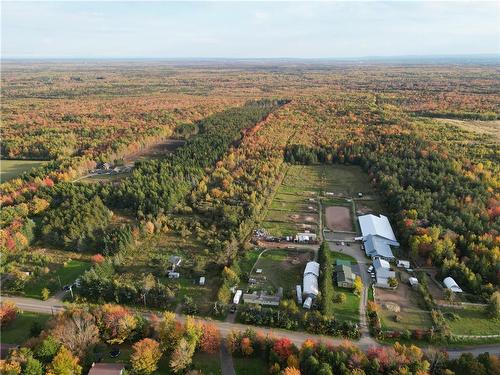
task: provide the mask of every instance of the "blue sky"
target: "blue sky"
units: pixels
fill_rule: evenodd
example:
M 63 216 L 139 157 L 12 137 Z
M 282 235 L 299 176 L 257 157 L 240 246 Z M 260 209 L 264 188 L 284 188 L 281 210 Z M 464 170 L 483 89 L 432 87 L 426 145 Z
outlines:
M 500 35 L 499 2 L 469 2 L 190 2 L 2 2 L 2 57 L 124 58 L 129 57 L 223 57 L 240 58 L 263 57 L 328 58 L 378 56 L 478 54 L 500 53 Z

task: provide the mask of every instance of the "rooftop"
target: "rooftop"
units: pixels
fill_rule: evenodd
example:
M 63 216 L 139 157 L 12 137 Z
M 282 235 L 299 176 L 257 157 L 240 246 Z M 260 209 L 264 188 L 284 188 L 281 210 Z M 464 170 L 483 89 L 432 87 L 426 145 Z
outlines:
M 387 217 L 383 215 L 377 216 L 371 214 L 363 215 L 358 218 L 360 225 L 363 237 L 370 235 L 377 235 L 393 241 L 397 241 L 389 221 Z

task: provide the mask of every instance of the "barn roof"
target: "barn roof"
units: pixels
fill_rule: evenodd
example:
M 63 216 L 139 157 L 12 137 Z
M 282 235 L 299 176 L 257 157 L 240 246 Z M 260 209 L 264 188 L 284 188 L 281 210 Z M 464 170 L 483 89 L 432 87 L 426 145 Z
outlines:
M 320 267 L 319 263 L 312 261 L 307 263 L 304 271 L 304 275 L 311 274 L 312 274 L 318 277 L 319 275 L 319 271 Z
M 363 215 L 358 218 L 360 224 L 361 230 L 363 237 L 370 235 L 377 235 L 393 241 L 397 241 L 389 221 L 387 217 L 383 215 L 377 216 L 370 214 L 367 215 Z
M 391 250 L 391 246 L 399 247 L 399 243 L 396 241 L 390 240 L 384 237 L 377 235 L 373 235 L 371 234 L 366 236 L 364 241 L 365 251 L 368 256 L 373 257 L 377 256 L 391 259 L 395 258 Z
M 319 292 L 318 285 L 318 279 L 316 275 L 309 273 L 305 275 L 304 274 L 303 285 L 303 291 L 305 295 L 312 295 L 317 296 Z

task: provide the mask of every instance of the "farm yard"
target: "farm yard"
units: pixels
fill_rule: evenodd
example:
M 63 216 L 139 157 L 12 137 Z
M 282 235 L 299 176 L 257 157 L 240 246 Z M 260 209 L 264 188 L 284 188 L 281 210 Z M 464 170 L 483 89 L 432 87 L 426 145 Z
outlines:
M 379 314 L 383 329 L 388 330 L 395 330 L 399 331 L 408 330 L 427 329 L 431 327 L 432 323 L 430 313 L 425 308 L 421 296 L 406 283 L 400 282 L 398 287 L 394 290 L 379 288 L 375 289 L 374 297 L 376 302 L 380 307 Z
M 5 182 L 20 176 L 24 173 L 38 167 L 44 163 L 44 161 L 36 160 L 10 160 L 0 159 L 0 178 L 1 182 Z
M 314 259 L 314 253 L 312 250 L 296 248 L 298 249 L 266 249 L 255 264 L 252 273 L 248 276 L 256 282 L 250 284 L 250 290 L 264 290 L 274 294 L 280 286 L 283 288 L 285 296 L 294 297 L 295 285 L 301 285 L 303 272 L 307 262 Z M 262 270 L 258 274 L 257 270 Z

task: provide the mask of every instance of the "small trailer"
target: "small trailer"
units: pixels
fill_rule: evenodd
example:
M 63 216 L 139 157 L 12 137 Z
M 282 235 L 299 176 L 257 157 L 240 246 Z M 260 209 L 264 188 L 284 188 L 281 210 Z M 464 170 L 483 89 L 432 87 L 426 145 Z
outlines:
M 234 296 L 233 301 L 233 302 L 235 305 L 239 304 L 242 294 L 242 290 L 237 290 Z

